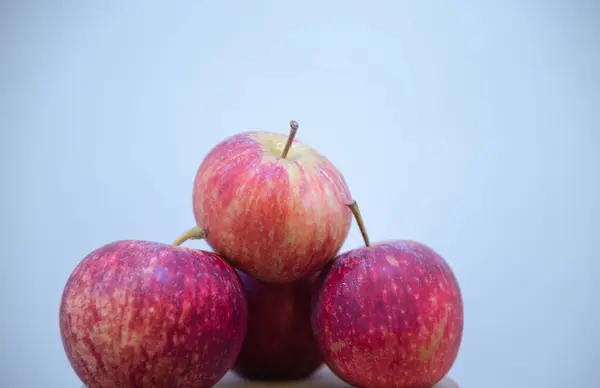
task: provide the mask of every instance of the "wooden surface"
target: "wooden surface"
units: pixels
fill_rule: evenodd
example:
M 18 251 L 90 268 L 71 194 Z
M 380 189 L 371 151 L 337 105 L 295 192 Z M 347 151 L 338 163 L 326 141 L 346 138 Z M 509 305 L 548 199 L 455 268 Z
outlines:
M 244 381 L 232 373 L 229 373 L 214 387 L 219 388 L 239 388 L 278 387 L 301 388 L 348 388 L 352 387 L 339 379 L 327 368 L 322 368 L 310 379 L 302 381 L 282 383 L 274 383 L 254 382 Z M 449 378 L 445 378 L 433 388 L 458 388 L 458 385 L 454 381 Z

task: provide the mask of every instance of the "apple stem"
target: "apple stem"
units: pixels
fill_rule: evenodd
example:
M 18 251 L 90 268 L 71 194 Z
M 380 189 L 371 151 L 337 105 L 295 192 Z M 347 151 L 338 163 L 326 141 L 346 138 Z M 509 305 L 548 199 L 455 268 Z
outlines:
M 299 125 L 297 121 L 293 120 L 291 121 L 290 122 L 290 134 L 288 138 L 287 142 L 282 153 L 281 157 L 285 159 L 291 147 L 293 141 L 298 129 Z
M 181 235 L 174 241 L 172 245 L 177 246 L 179 246 L 184 242 L 188 240 L 199 240 L 204 239 L 207 237 L 206 232 L 202 229 L 196 226 L 187 231 Z
M 358 205 L 356 201 L 352 201 L 354 202 L 349 206 L 357 223 L 363 238 L 366 247 L 370 247 L 370 242 L 362 216 Z

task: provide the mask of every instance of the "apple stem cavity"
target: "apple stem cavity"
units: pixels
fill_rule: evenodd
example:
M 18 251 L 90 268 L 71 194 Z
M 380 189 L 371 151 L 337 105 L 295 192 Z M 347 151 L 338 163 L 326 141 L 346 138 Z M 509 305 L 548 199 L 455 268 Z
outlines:
M 353 203 L 349 205 L 350 208 L 357 223 L 363 238 L 366 247 L 370 247 L 370 242 L 362 216 L 358 205 L 356 201 L 353 201 Z
M 297 121 L 293 120 L 291 121 L 290 122 L 290 134 L 288 138 L 287 142 L 282 153 L 281 157 L 285 159 L 291 147 L 293 141 L 296 135 L 299 125 Z
M 207 237 L 206 232 L 202 229 L 196 226 L 187 231 L 181 235 L 174 241 L 172 245 L 175 246 L 179 246 L 184 242 L 190 240 L 201 240 L 206 238 Z

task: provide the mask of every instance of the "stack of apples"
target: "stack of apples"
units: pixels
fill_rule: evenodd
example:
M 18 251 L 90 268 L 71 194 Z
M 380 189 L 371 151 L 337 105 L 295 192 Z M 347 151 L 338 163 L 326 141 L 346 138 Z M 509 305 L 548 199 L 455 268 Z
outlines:
M 463 304 L 459 285 L 449 265 L 438 253 L 420 242 L 399 239 L 371 244 L 360 212 L 341 172 L 322 154 L 295 138 L 299 125 L 292 120 L 289 134 L 260 131 L 238 133 L 221 141 L 202 159 L 193 184 L 193 212 L 196 225 L 171 243 L 135 240 L 114 241 L 94 250 L 78 264 L 65 284 L 59 307 L 60 334 L 69 362 L 87 388 L 151 387 L 170 388 L 213 387 L 230 370 L 247 380 L 272 381 L 307 380 L 323 364 L 351 386 L 374 388 L 426 388 L 434 386 L 448 373 L 458 354 L 463 332 Z M 354 219 L 360 229 L 365 245 L 340 254 Z M 205 239 L 211 251 L 186 248 L 180 244 L 191 239 Z

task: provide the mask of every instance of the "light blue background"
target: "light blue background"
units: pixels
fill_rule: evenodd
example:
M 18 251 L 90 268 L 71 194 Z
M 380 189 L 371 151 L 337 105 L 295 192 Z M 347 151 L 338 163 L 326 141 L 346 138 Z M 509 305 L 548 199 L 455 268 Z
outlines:
M 425 242 L 444 256 L 455 270 L 465 296 L 465 334 L 459 357 L 450 374 L 464 387 L 592 387 L 599 382 L 598 278 L 600 154 L 600 3 L 577 1 L 400 2 L 282 1 L 125 1 L 3 2 L 0 6 L 0 110 L 2 170 L 2 237 L 0 387 L 75 387 L 80 386 L 65 357 L 58 332 L 58 302 L 65 281 L 78 262 L 92 250 L 113 240 L 132 238 L 169 242 L 192 224 L 191 187 L 195 171 L 206 152 L 224 137 L 248 128 L 286 132 L 290 118 L 300 121 L 299 137 L 329 157 L 343 173 L 361 207 L 372 240 L 407 237 Z M 354 225 L 343 250 L 361 245 L 360 233 Z

